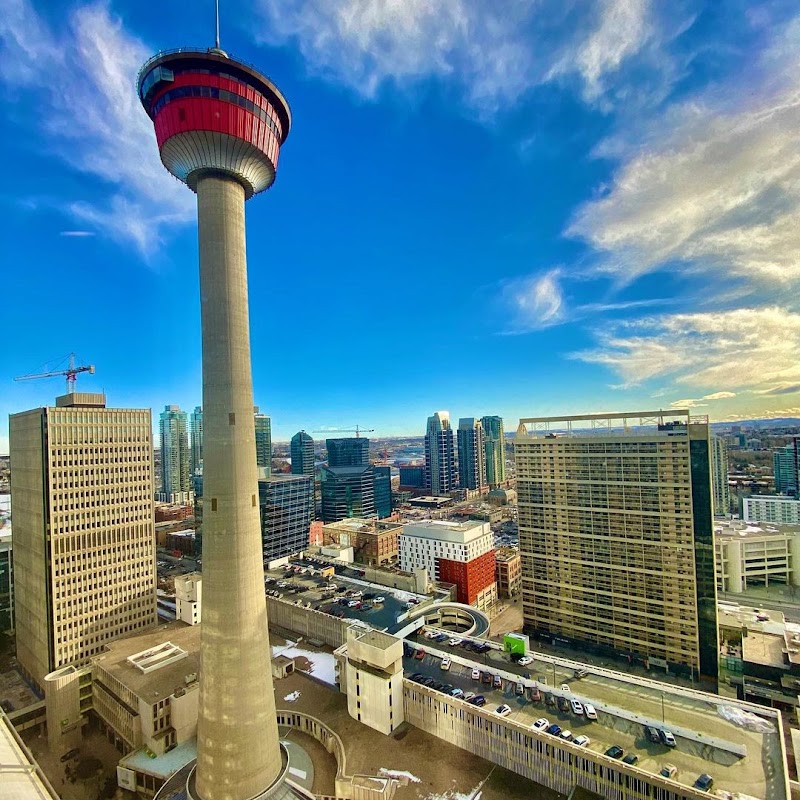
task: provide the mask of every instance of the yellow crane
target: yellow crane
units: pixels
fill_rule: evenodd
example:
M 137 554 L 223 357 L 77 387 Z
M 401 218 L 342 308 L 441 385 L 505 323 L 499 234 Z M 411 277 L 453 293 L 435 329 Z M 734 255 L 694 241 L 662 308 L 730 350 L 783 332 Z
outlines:
M 79 373 L 87 372 L 94 375 L 95 369 L 94 365 L 75 365 L 75 353 L 70 353 L 68 357 L 69 360 L 67 369 L 47 371 L 42 373 L 25 375 L 13 378 L 15 381 L 19 381 L 37 379 L 59 376 L 66 376 L 66 385 L 68 394 L 75 392 L 76 384 L 76 378 Z

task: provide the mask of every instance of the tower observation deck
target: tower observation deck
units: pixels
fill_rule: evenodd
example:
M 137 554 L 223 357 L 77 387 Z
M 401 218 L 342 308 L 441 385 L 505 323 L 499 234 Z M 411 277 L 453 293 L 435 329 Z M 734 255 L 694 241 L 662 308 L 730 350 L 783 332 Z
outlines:
M 183 49 L 159 53 L 143 65 L 138 78 L 138 96 L 153 122 L 162 162 L 169 172 L 197 193 L 201 304 L 204 435 L 203 611 L 196 767 L 189 769 L 181 796 L 201 800 L 256 800 L 294 796 L 286 780 L 286 754 L 279 743 L 271 674 L 258 495 L 249 326 L 244 201 L 270 187 L 275 179 L 280 148 L 288 134 L 292 118 L 287 102 L 274 84 L 255 69 L 230 57 L 217 47 L 209 50 Z M 183 780 L 179 773 L 169 785 Z

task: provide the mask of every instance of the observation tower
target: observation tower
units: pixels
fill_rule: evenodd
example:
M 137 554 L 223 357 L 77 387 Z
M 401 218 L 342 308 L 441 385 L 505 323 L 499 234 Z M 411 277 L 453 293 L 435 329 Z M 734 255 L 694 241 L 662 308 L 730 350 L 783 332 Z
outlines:
M 258 497 L 249 324 L 244 205 L 246 200 L 274 183 L 280 148 L 290 131 L 290 107 L 276 86 L 256 69 L 228 56 L 219 46 L 218 34 L 216 47 L 206 50 L 189 48 L 161 52 L 145 63 L 138 76 L 138 93 L 145 110 L 153 122 L 161 159 L 169 172 L 197 193 L 201 303 L 204 437 L 203 606 L 197 763 L 166 783 L 158 797 L 170 796 L 168 786 L 183 780 L 183 791 L 196 800 L 253 800 L 295 796 L 284 780 L 287 769 L 286 751 L 279 744 L 268 635 Z

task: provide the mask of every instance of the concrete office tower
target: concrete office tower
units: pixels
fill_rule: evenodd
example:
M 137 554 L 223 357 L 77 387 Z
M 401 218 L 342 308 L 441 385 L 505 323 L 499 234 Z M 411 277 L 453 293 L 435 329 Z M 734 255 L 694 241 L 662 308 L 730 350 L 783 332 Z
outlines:
M 725 440 L 712 434 L 710 438 L 711 445 L 712 463 L 713 510 L 715 516 L 730 516 L 730 507 L 728 476 L 728 452 Z
M 484 433 L 485 447 L 485 457 L 487 481 L 492 489 L 506 481 L 505 462 L 505 441 L 503 419 L 497 416 L 484 416 L 481 420 Z
M 203 455 L 203 438 L 202 407 L 196 406 L 190 417 L 190 473 L 191 477 L 197 476 L 202 474 Z
M 191 489 L 188 432 L 188 415 L 176 405 L 168 405 L 160 415 L 159 425 L 160 437 L 161 476 L 162 478 L 161 499 L 167 502 L 189 502 Z
M 304 431 L 300 431 L 293 436 L 290 443 L 291 473 L 299 475 L 307 475 L 313 478 L 315 474 L 314 445 L 312 437 Z
M 432 416 L 428 418 L 425 439 L 425 453 L 426 487 L 432 495 L 446 495 L 457 487 L 457 476 L 455 464 L 455 452 L 453 436 L 453 432 L 450 425 L 449 412 L 445 411 L 438 411 Z
M 248 65 L 231 58 L 217 47 L 207 51 L 184 49 L 159 53 L 142 67 L 138 81 L 139 96 L 154 125 L 160 156 L 167 170 L 197 193 L 202 333 L 204 456 L 202 667 L 198 723 L 198 758 L 189 793 L 200 800 L 243 800 L 286 792 L 284 752 L 279 745 L 270 663 L 257 482 L 245 239 L 245 201 L 274 183 L 280 147 L 288 135 L 291 118 L 287 102 L 271 81 Z
M 256 460 L 259 471 L 259 478 L 267 477 L 271 476 L 272 449 L 271 426 L 271 420 L 269 416 L 259 413 L 258 407 L 254 407 L 255 434 Z
M 314 516 L 315 501 L 314 494 L 314 480 L 308 476 L 290 475 L 275 475 L 259 481 L 259 499 L 261 519 L 264 562 L 270 562 L 308 549 L 310 524 Z
M 68 665 L 85 665 L 108 641 L 157 624 L 154 523 L 152 422 L 150 409 L 106 409 L 103 394 L 75 393 L 57 397 L 56 405 L 10 415 L 11 488 L 14 511 L 13 549 L 17 656 L 21 667 L 41 688 L 46 674 Z
M 711 490 L 711 457 L 707 417 L 690 417 L 687 410 L 521 419 L 515 442 L 518 501 L 519 543 L 523 567 L 522 589 L 525 632 L 541 640 L 572 643 L 577 648 L 615 657 L 624 654 L 629 660 L 696 677 L 700 674 L 715 686 L 717 678 L 718 640 Z
M 457 432 L 459 475 L 461 488 L 480 490 L 487 486 L 484 433 L 481 421 L 475 418 L 460 418 Z

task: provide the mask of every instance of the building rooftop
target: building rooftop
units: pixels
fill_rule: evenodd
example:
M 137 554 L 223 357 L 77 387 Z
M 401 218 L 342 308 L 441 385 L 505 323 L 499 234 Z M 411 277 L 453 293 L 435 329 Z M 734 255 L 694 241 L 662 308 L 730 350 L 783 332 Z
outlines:
M 798 525 L 792 525 L 767 522 L 749 523 L 742 520 L 714 520 L 714 533 L 716 537 L 735 538 L 752 538 L 768 536 L 794 536 L 798 530 Z
M 782 635 L 766 632 L 748 630 L 747 635 L 742 637 L 742 657 L 745 662 L 761 664 L 772 667 L 783 668 L 787 667 L 784 655 L 785 641 Z
M 495 555 L 496 561 L 500 561 L 505 562 L 510 561 L 516 558 L 520 558 L 519 550 L 512 547 L 503 547 L 495 549 Z
M 0 709 L 0 796 L 5 800 L 58 800 L 58 796 L 52 788 L 38 765 L 28 752 L 4 712 Z

